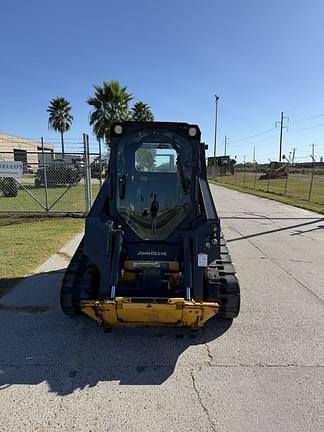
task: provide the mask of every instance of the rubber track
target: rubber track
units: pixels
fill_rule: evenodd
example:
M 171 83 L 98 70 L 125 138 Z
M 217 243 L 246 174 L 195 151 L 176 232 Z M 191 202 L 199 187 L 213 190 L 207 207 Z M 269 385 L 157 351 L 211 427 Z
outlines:
M 218 316 L 225 318 L 234 318 L 239 314 L 240 306 L 240 289 L 238 280 L 236 276 L 236 272 L 223 236 L 221 236 L 221 257 L 210 264 L 207 270 L 207 276 L 208 280 L 207 285 L 207 300 L 214 301 L 218 301 L 220 304 L 220 309 Z
M 81 300 L 93 299 L 96 295 L 96 275 L 97 273 L 96 268 L 83 253 L 83 241 L 81 241 L 65 273 L 62 283 L 60 298 L 61 310 L 67 315 L 71 316 L 80 314 L 79 304 Z

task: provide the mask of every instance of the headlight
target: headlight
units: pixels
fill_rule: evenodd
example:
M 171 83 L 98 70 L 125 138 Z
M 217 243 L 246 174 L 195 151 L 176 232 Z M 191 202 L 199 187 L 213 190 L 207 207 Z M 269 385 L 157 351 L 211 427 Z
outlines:
M 198 133 L 198 131 L 196 127 L 192 126 L 193 127 L 189 127 L 188 132 L 189 136 L 191 137 L 195 137 Z
M 118 124 L 114 126 L 114 133 L 118 135 L 121 135 L 123 132 L 123 127 L 120 125 Z

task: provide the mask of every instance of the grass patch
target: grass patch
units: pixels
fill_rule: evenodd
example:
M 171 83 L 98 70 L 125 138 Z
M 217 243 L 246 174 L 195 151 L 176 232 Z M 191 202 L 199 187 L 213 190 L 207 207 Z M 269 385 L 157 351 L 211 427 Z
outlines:
M 49 187 L 47 191 L 48 207 L 51 207 L 51 212 L 64 213 L 85 213 L 85 193 L 83 180 L 76 185 L 69 188 L 65 187 Z M 20 188 L 16 197 L 5 197 L 0 194 L 0 212 L 45 212 L 44 207 L 46 204 L 46 196 L 44 187 L 37 188 L 32 185 L 23 184 L 27 189 L 27 190 Z M 94 200 L 100 188 L 99 182 L 93 180 L 92 187 L 92 196 Z
M 299 179 L 289 179 L 287 190 L 287 196 L 284 195 L 285 183 L 285 179 L 271 180 L 269 191 L 267 193 L 267 180 L 257 180 L 255 190 L 254 187 L 254 179 L 251 183 L 251 176 L 247 175 L 245 181 L 245 187 L 243 187 L 243 183 L 241 178 L 237 176 L 235 185 L 234 175 L 230 180 L 224 178 L 220 181 L 209 180 L 210 183 L 215 185 L 227 187 L 231 189 L 276 201 L 319 213 L 324 214 L 324 180 L 319 188 L 317 183 L 317 188 L 312 196 L 312 201 L 308 202 L 307 198 L 308 194 L 308 184 Z
M 27 274 L 31 272 L 45 261 L 49 257 L 60 249 L 65 243 L 83 230 L 85 220 L 70 218 L 44 219 L 25 219 L 12 218 L 8 219 L 0 219 L 0 243 L 1 247 L 0 254 L 0 297 L 10 290 L 14 286 Z

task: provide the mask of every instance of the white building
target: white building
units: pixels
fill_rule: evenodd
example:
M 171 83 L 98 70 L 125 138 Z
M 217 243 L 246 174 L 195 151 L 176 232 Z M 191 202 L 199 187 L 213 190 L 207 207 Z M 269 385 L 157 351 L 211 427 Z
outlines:
M 27 167 L 33 171 L 36 171 L 39 163 L 42 163 L 45 157 L 46 162 L 52 161 L 54 158 L 54 145 L 44 143 L 44 154 L 42 151 L 42 146 L 40 141 L 33 140 L 11 135 L 0 133 L 0 160 L 15 161 L 22 161 L 24 165 L 24 169 L 27 170 Z

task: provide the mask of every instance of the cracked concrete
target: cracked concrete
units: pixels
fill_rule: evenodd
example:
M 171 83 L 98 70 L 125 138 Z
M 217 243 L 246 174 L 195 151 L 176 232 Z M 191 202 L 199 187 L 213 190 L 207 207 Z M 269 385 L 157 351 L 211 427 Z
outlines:
M 36 274 L 32 275 L 1 301 L 0 315 L 1 337 L 0 366 L 0 432 L 47 430 L 109 431 L 258 432 L 318 432 L 324 430 L 323 412 L 324 348 L 323 298 L 324 294 L 324 230 L 314 230 L 322 216 L 314 213 L 214 186 L 212 190 L 222 221 L 223 230 L 240 279 L 242 294 L 242 314 L 232 323 L 225 320 L 213 320 L 200 333 L 184 329 L 134 329 L 105 331 L 86 318 L 71 320 L 60 313 L 58 300 L 59 288 L 64 268 L 80 238 L 75 239 L 68 247 L 42 265 Z M 41 313 L 30 313 L 28 307 L 41 308 Z M 294 236 L 296 224 L 303 234 Z
M 191 375 L 192 383 L 193 387 L 200 405 L 202 408 L 206 416 L 212 431 L 217 431 L 216 427 L 207 408 L 204 404 L 200 394 L 197 388 L 195 379 L 194 372 L 195 371 L 191 370 L 190 375 Z
M 209 359 L 208 363 L 210 366 L 213 360 L 213 357 L 211 353 L 207 342 L 205 345 L 206 346 L 207 354 Z

